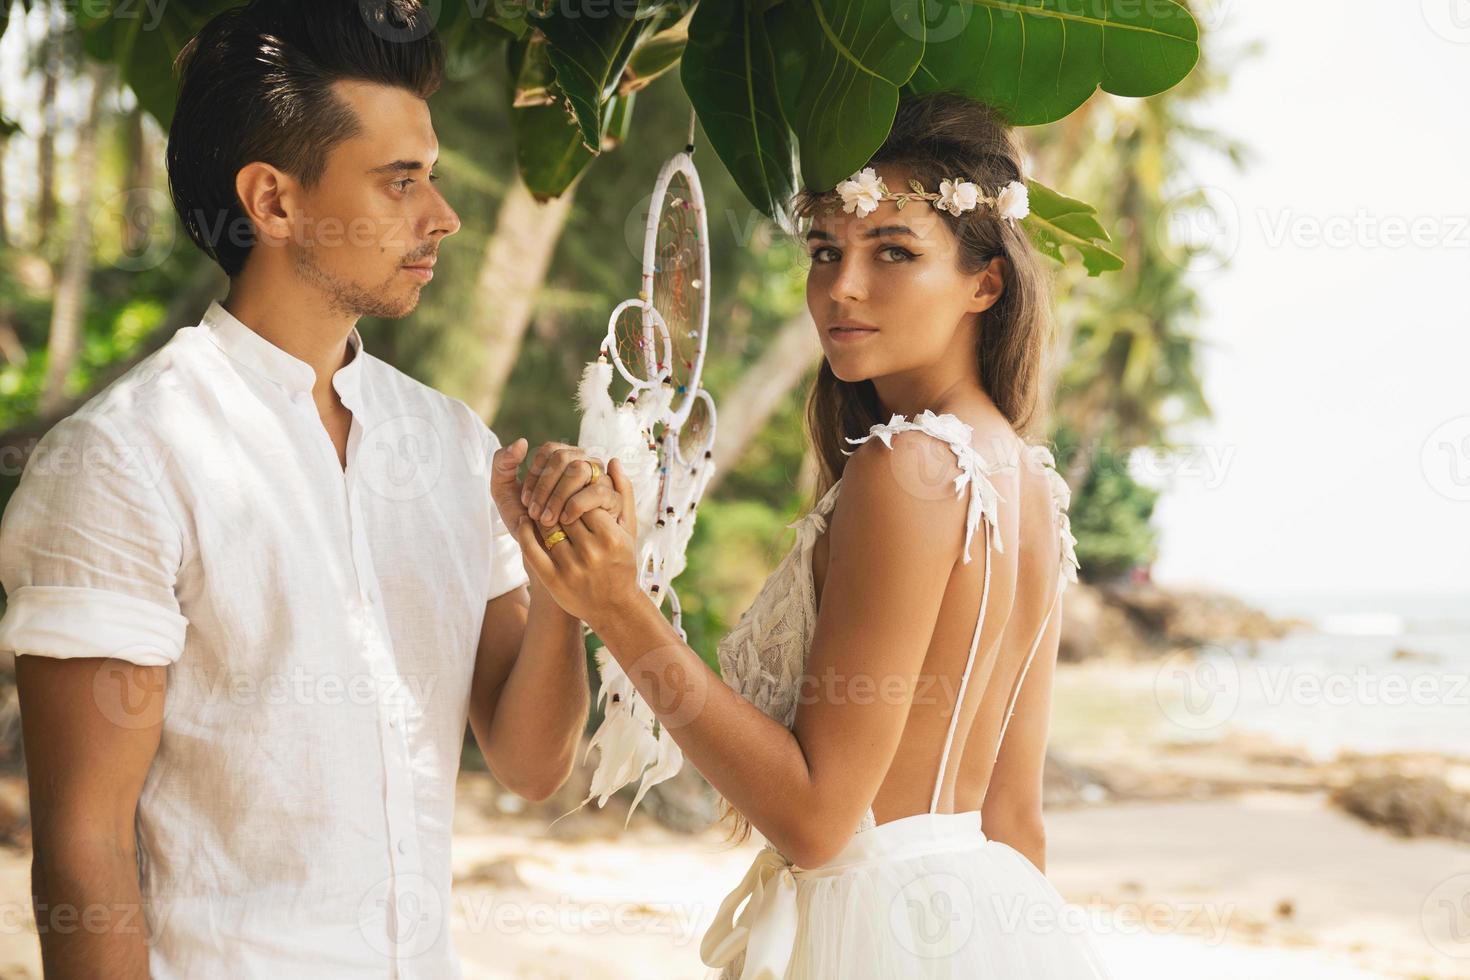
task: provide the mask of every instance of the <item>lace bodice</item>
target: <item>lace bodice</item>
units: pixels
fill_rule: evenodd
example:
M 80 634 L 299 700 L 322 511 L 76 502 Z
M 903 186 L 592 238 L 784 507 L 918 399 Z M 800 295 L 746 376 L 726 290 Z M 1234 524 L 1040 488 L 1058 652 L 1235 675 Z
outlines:
M 718 657 L 724 682 L 770 716 L 789 728 L 794 725 L 799 684 L 809 654 L 817 607 L 812 571 L 812 550 L 825 531 L 841 486 L 840 478 L 807 515 L 787 526 L 797 532 L 797 540 L 718 647 Z M 1015 460 L 990 465 L 971 445 L 972 427 L 951 414 L 939 415 L 926 411 L 910 421 L 896 414 L 889 422 L 874 425 L 867 436 L 848 442 L 863 443 L 876 436 L 891 448 L 891 438 L 899 432 L 917 428 L 945 442 L 954 452 L 961 471 L 955 482 L 957 496 L 970 488 L 964 560 L 971 561 L 970 540 L 984 521 L 988 545 L 999 552 L 1004 549 L 998 530 L 998 507 L 1002 500 L 991 481 L 990 474 L 1017 465 Z M 1077 562 L 1067 512 L 1069 492 L 1046 446 L 1027 446 L 1033 460 L 1046 467 L 1060 530 L 1062 559 L 1058 588 L 1076 580 Z M 859 826 L 859 832 L 877 825 L 870 807 Z

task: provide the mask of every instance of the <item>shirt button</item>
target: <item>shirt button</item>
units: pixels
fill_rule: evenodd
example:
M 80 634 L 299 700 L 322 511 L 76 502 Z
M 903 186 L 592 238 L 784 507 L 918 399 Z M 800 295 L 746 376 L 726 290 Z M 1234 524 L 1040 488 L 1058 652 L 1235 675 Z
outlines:
M 407 843 L 405 838 L 401 838 L 397 844 L 397 850 L 402 855 L 406 855 L 407 851 Z
M 398 721 L 396 717 L 389 717 L 387 724 L 389 728 L 394 729 L 398 728 Z

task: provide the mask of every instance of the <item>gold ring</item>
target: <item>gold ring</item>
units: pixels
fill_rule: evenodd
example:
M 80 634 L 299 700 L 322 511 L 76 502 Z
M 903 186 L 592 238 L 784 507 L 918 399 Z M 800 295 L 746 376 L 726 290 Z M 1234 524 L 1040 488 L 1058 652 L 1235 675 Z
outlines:
M 548 551 L 556 545 L 567 539 L 568 536 L 564 530 L 558 528 L 549 535 L 546 540 L 545 546 Z
M 588 484 L 590 486 L 596 484 L 603 474 L 598 463 L 594 460 L 589 460 L 592 470 L 592 477 Z

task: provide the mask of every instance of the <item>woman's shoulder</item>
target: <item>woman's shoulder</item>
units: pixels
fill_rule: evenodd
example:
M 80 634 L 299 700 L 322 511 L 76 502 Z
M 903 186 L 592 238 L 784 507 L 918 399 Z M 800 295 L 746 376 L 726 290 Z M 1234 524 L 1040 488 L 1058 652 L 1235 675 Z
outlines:
M 999 537 L 998 510 L 1002 498 L 995 481 L 998 472 L 1015 467 L 1018 440 L 983 436 L 979 445 L 995 444 L 988 454 L 977 448 L 976 428 L 957 414 L 925 411 L 910 418 L 895 414 L 889 422 L 874 424 L 864 437 L 847 439 L 857 447 L 847 452 L 851 457 L 844 471 L 844 484 L 860 481 L 870 486 L 865 492 L 877 505 L 900 511 L 917 523 L 947 522 L 963 514 L 965 528 L 964 555 L 967 562 L 972 558 L 970 542 L 983 521 L 991 525 L 990 541 L 997 551 L 1004 550 Z

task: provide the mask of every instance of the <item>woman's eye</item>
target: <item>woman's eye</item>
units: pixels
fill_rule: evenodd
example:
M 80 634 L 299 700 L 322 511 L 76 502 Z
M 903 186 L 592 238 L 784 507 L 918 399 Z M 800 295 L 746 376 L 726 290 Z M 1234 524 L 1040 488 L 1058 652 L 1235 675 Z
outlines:
M 908 261 L 914 258 L 914 254 L 903 248 L 898 246 L 888 246 L 881 250 L 881 255 L 890 256 L 886 261 L 893 262 L 903 262 Z
M 836 250 L 829 246 L 823 246 L 812 251 L 811 256 L 813 262 L 824 263 L 836 260 Z

